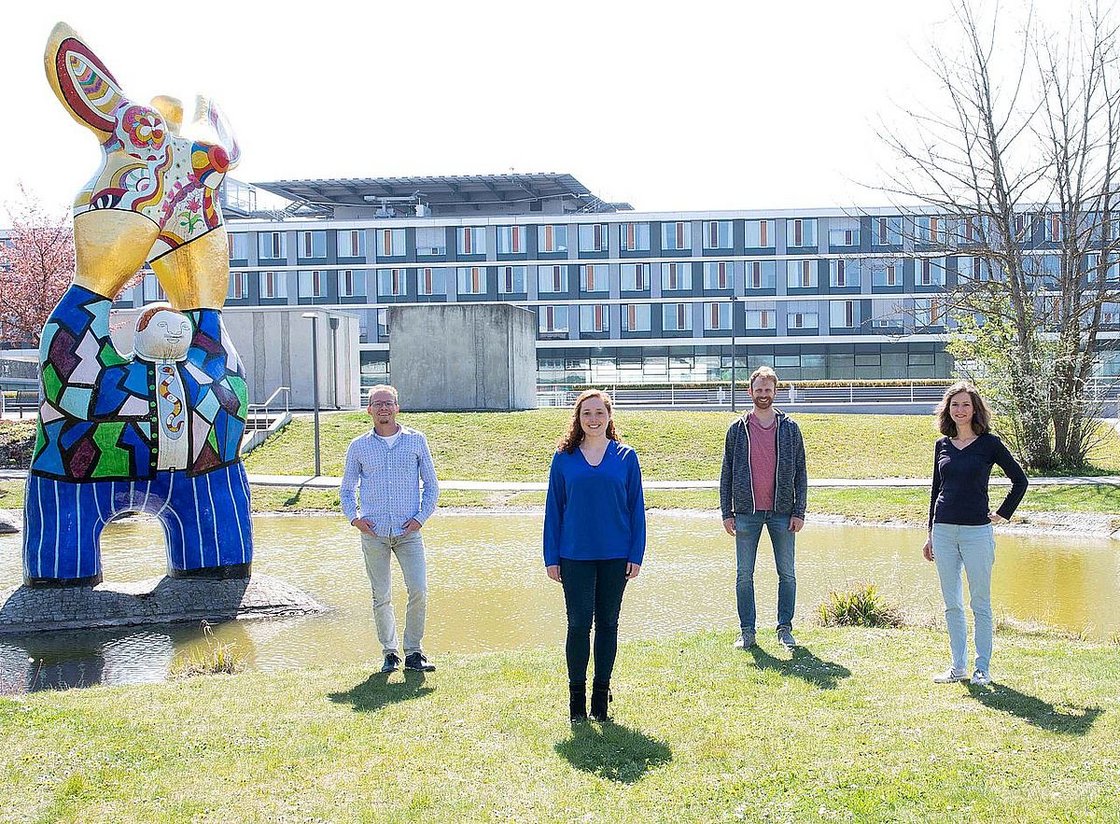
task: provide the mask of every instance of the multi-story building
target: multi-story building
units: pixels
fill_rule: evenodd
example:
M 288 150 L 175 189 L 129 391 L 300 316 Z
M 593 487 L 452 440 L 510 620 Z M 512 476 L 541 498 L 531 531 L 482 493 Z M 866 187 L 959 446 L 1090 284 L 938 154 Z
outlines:
M 989 277 L 981 258 L 970 255 L 966 233 L 955 247 L 946 243 L 947 224 L 936 217 L 905 217 L 893 209 L 827 209 L 690 212 L 637 212 L 625 203 L 604 203 L 568 174 L 511 174 L 487 176 L 284 181 L 254 185 L 286 200 L 287 206 L 269 213 L 255 208 L 256 190 L 230 180 L 225 193 L 232 275 L 227 306 L 314 305 L 352 312 L 361 318 L 361 367 L 364 384 L 386 379 L 390 333 L 386 310 L 391 305 L 437 302 L 511 302 L 537 313 L 539 380 L 602 383 L 727 380 L 733 355 L 740 369 L 770 363 L 787 379 L 904 379 L 948 377 L 952 366 L 945 349 L 944 294 L 962 279 Z M 1056 223 L 1040 215 L 1024 217 L 1024 238 L 1046 267 L 1059 238 L 1048 233 Z M 131 306 L 161 297 L 157 280 L 151 274 L 121 302 Z

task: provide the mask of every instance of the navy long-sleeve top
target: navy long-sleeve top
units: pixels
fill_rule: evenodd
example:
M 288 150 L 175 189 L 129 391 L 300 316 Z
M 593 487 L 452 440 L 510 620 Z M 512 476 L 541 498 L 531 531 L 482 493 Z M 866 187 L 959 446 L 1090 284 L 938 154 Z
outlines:
M 561 557 L 573 560 L 590 560 L 625 559 L 639 565 L 643 562 L 646 534 L 645 508 L 640 468 L 636 452 L 632 448 L 610 440 L 598 466 L 591 466 L 577 447 L 572 453 L 557 450 L 552 460 L 546 501 L 543 538 L 545 566 L 558 565 Z
M 935 444 L 933 475 L 929 519 L 930 529 L 934 523 L 961 525 L 982 525 L 990 523 L 988 515 L 990 511 L 988 492 L 990 473 L 993 465 L 999 465 L 1013 485 L 996 513 L 1009 520 L 1026 492 L 1028 481 L 1024 472 L 1001 440 L 990 432 L 978 437 L 963 449 L 956 447 L 948 436 L 938 439 Z

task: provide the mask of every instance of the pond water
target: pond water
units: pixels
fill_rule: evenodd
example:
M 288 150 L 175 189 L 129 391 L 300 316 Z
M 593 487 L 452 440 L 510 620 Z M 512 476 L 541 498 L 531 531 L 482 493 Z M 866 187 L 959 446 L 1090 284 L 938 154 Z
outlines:
M 540 551 L 541 513 L 440 513 L 424 528 L 429 563 L 429 612 L 424 648 L 438 665 L 441 653 L 562 645 L 564 632 L 562 590 L 544 576 Z M 263 515 L 255 517 L 255 571 L 280 577 L 334 608 L 328 615 L 305 618 L 227 622 L 212 629 L 217 640 L 234 644 L 248 667 L 265 670 L 355 661 L 380 664 L 380 652 L 370 617 L 370 595 L 356 532 L 340 517 Z M 626 591 L 621 624 L 622 639 L 651 638 L 705 629 L 735 630 L 733 539 L 724 533 L 717 515 L 660 511 L 650 513 L 648 553 L 641 575 Z M 1104 638 L 1120 630 L 1120 546 L 1104 537 L 998 534 L 992 598 L 998 615 L 1050 624 Z M 203 629 L 196 624 L 122 630 L 44 633 L 15 638 L 0 636 L 0 693 L 48 687 L 164 680 L 175 656 L 207 644 Z M 923 614 L 941 611 L 935 569 L 919 556 L 924 530 L 810 523 L 797 539 L 798 613 L 794 624 L 815 621 L 815 607 L 831 592 L 864 580 L 875 583 L 887 598 Z M 103 536 L 103 562 L 106 581 L 133 581 L 164 574 L 163 536 L 156 522 L 138 519 L 111 525 Z M 776 601 L 776 577 L 764 535 L 756 575 L 760 632 L 771 623 Z M 20 583 L 20 539 L 18 535 L 0 537 L 0 589 Z M 404 588 L 394 563 L 394 602 L 403 621 Z

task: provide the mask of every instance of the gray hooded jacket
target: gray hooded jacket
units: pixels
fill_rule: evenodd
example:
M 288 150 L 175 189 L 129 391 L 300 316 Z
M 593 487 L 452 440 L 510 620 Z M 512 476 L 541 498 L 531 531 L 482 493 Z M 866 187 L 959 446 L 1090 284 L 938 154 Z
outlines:
M 775 410 L 777 421 L 777 455 L 774 497 L 774 512 L 804 518 L 806 510 L 807 482 L 806 460 L 803 440 L 798 425 L 780 410 Z M 742 416 L 729 426 L 726 437 L 720 484 L 720 499 L 722 516 L 725 520 L 739 514 L 753 514 L 755 510 L 749 453 L 749 434 L 746 416 Z

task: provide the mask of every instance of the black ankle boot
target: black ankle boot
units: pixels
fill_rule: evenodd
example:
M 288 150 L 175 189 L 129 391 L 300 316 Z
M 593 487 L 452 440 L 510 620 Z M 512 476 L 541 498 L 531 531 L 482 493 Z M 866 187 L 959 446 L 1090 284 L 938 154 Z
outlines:
M 594 683 L 591 698 L 591 708 L 590 715 L 591 719 L 600 722 L 607 722 L 611 721 L 608 712 L 609 708 L 609 704 L 613 699 L 609 688 L 609 684 L 602 684 Z
M 578 685 L 570 685 L 569 690 L 570 696 L 569 701 L 570 721 L 573 723 L 586 721 L 588 716 L 587 711 L 586 684 L 580 684 Z

